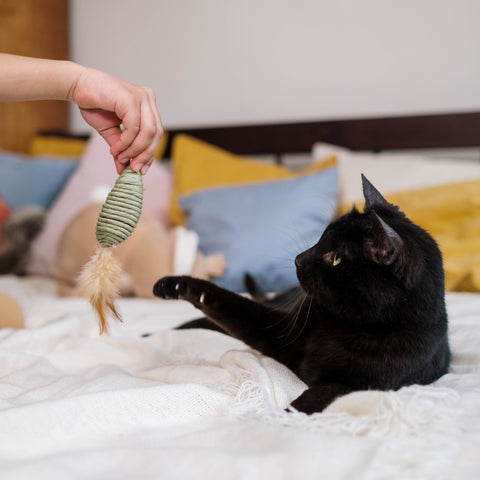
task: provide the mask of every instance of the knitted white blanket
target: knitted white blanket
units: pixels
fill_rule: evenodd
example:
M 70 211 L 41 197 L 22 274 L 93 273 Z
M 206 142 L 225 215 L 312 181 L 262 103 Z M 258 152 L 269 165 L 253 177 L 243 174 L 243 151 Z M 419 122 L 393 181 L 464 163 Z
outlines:
M 283 366 L 246 348 L 242 343 L 219 333 L 198 330 L 174 331 L 171 327 L 199 315 L 188 303 L 155 300 L 123 299 L 118 302 L 126 323 L 114 325 L 110 337 L 98 337 L 96 323 L 86 301 L 79 299 L 58 299 L 49 280 L 22 278 L 0 277 L 0 290 L 18 297 L 26 315 L 28 328 L 17 331 L 0 329 L 0 479 L 16 478 L 175 479 L 274 479 L 480 479 L 480 295 L 448 294 L 453 360 L 452 372 L 430 386 L 412 386 L 396 392 L 358 392 L 337 400 L 322 414 L 285 413 L 284 409 L 306 386 Z M 144 339 L 140 334 L 153 333 Z

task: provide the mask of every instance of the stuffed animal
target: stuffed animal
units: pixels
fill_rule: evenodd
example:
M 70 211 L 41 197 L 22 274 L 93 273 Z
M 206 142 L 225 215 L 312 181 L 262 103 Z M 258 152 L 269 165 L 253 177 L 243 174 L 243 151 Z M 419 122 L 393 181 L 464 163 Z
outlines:
M 24 317 L 22 309 L 18 301 L 14 298 L 6 293 L 0 292 L 0 328 L 9 328 L 18 329 L 24 327 Z
M 182 228 L 167 229 L 155 218 L 144 210 L 132 235 L 127 240 L 113 248 L 113 255 L 118 260 L 122 270 L 120 285 L 120 294 L 124 296 L 135 296 L 153 299 L 152 289 L 155 282 L 161 277 L 168 275 L 184 274 L 206 279 L 222 275 L 226 267 L 224 257 L 220 253 L 205 257 L 197 250 L 198 238 L 195 233 Z M 86 296 L 79 285 L 78 280 L 83 267 L 95 253 L 98 247 L 95 231 L 102 205 L 98 203 L 93 203 L 80 212 L 66 227 L 60 238 L 53 269 L 53 274 L 57 281 L 58 291 L 61 296 Z
M 35 206 L 21 208 L 11 213 L 4 223 L 2 231 L 2 241 L 0 249 L 0 274 L 8 274 L 12 273 L 21 275 L 25 273 L 25 269 L 29 256 L 31 244 L 33 240 L 43 227 L 46 216 L 46 212 L 43 208 Z
M 0 201 L 0 219 L 2 223 L 0 234 L 1 241 L 0 246 L 0 274 L 24 274 L 26 265 L 29 255 L 31 242 L 40 231 L 45 221 L 46 213 L 43 208 L 33 206 L 22 208 L 12 213 L 9 209 L 5 209 Z M 13 297 L 3 292 L 0 292 L 0 328 L 23 328 L 25 323 L 23 311 L 18 301 Z

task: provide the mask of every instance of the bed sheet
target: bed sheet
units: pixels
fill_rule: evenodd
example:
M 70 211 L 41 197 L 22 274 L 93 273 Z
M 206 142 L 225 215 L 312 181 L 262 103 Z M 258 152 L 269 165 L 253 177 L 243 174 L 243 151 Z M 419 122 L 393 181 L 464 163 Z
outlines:
M 172 329 L 175 325 L 200 315 L 188 303 L 138 299 L 120 299 L 119 304 L 125 323 L 112 325 L 111 335 L 99 337 L 93 314 L 86 300 L 56 298 L 53 282 L 44 278 L 0 276 L 0 290 L 18 298 L 26 316 L 26 330 L 0 330 L 0 474 L 1 480 L 23 478 L 89 478 L 144 479 L 155 478 L 264 479 L 268 478 L 337 479 L 480 479 L 480 294 L 447 294 L 453 362 L 451 372 L 432 385 L 406 387 L 397 392 L 356 392 L 337 400 L 323 413 L 308 416 L 298 412 L 287 413 L 284 408 L 305 389 L 305 385 L 286 368 L 229 337 L 213 331 Z

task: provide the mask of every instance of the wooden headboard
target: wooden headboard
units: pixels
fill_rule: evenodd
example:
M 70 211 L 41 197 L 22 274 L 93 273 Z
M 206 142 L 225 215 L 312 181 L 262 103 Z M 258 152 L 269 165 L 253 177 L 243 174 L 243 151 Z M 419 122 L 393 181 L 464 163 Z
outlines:
M 480 112 L 427 115 L 321 121 L 267 124 L 221 127 L 180 129 L 169 130 L 169 136 L 166 155 L 169 159 L 172 140 L 177 133 L 185 133 L 223 148 L 231 152 L 244 155 L 261 154 L 274 154 L 278 156 L 289 153 L 299 153 L 310 152 L 313 144 L 320 141 L 346 147 L 355 150 L 370 150 L 375 151 L 401 149 L 480 147 Z

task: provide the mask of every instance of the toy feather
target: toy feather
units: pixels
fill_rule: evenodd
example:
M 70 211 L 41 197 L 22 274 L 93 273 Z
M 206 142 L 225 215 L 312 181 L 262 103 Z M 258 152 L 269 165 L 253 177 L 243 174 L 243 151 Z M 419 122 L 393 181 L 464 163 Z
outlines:
M 98 317 L 100 334 L 109 333 L 108 318 L 109 313 L 120 321 L 122 320 L 115 306 L 115 300 L 119 292 L 119 285 L 122 269 L 112 253 L 112 248 L 126 240 L 133 232 L 141 215 L 143 200 L 143 183 L 141 174 L 126 167 L 122 172 L 107 197 L 99 215 L 96 227 L 96 237 L 100 246 L 81 272 L 79 281 L 82 289 L 87 295 L 92 306 Z

